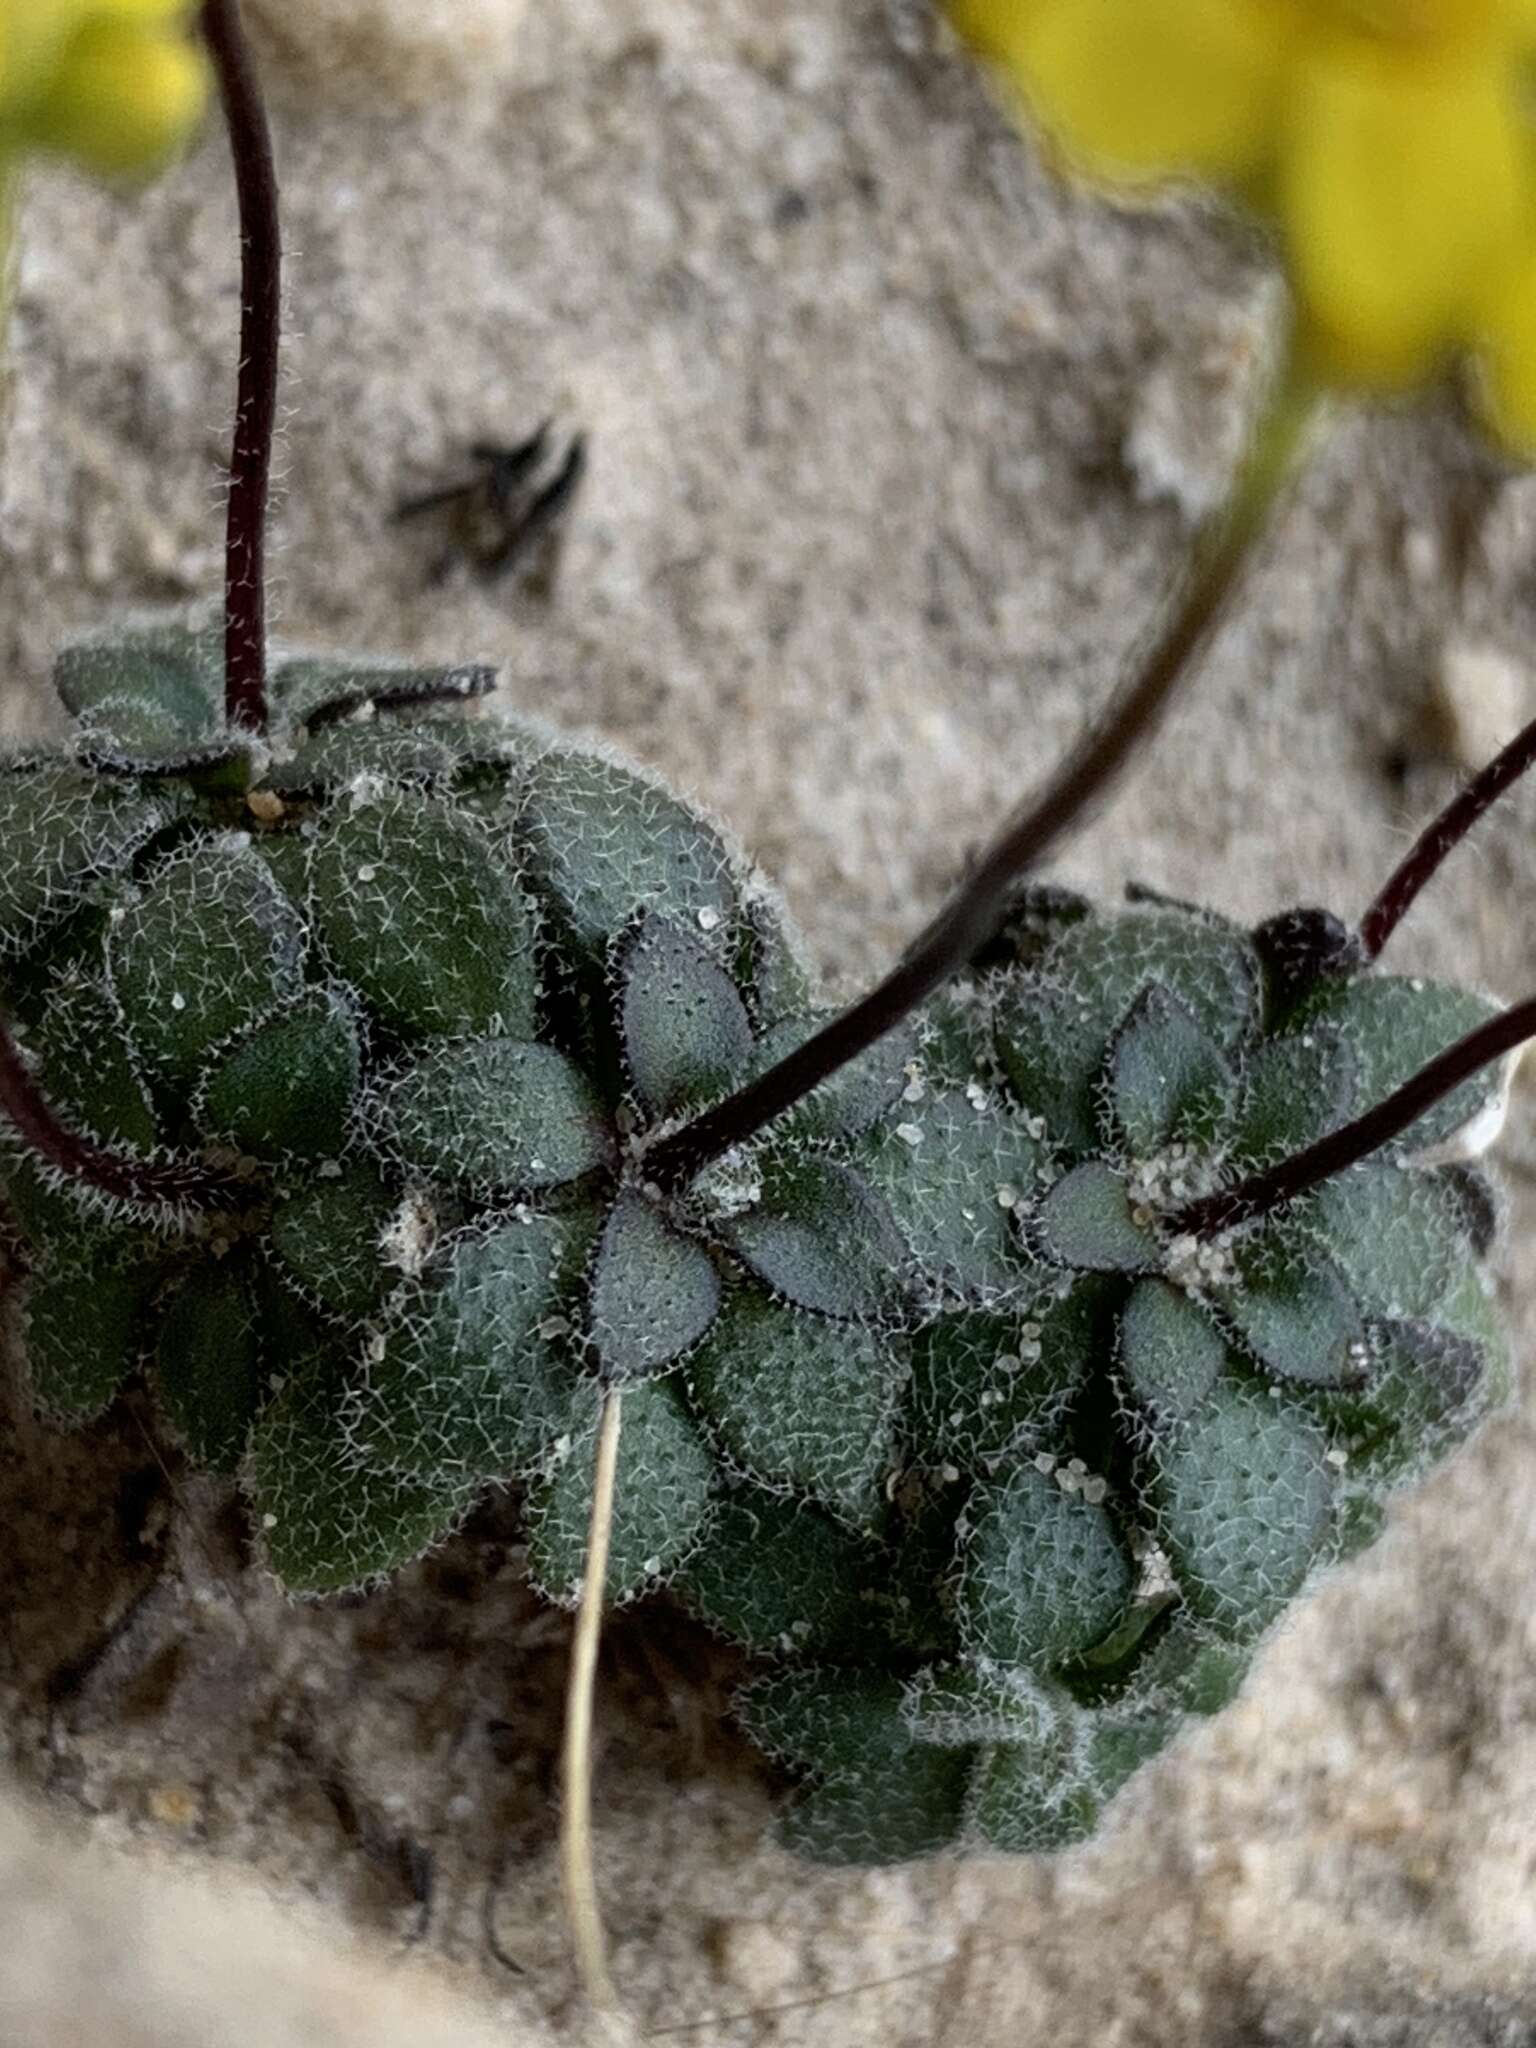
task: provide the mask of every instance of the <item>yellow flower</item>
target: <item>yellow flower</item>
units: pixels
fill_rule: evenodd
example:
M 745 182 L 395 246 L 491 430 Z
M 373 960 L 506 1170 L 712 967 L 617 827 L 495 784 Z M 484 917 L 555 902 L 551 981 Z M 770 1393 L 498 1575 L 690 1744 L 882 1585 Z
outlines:
M 1134 186 L 1184 176 L 1226 185 L 1277 227 L 1296 296 L 1300 348 L 1308 365 L 1333 381 L 1376 389 L 1404 389 L 1437 372 L 1456 351 L 1472 350 L 1493 424 L 1517 447 L 1536 453 L 1536 120 L 1529 95 L 1536 64 L 1536 0 L 948 0 L 955 24 L 995 61 L 1069 160 L 1095 175 Z
M 0 0 L 0 159 L 34 148 L 67 154 L 96 172 L 112 175 L 153 170 L 183 144 L 200 118 L 206 94 L 205 65 L 191 37 L 189 0 Z

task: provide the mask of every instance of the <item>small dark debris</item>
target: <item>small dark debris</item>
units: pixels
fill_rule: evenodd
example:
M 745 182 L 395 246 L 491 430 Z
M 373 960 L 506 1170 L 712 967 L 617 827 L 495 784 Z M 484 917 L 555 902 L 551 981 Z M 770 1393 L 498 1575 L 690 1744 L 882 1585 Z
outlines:
M 552 574 L 554 545 L 586 471 L 586 435 L 574 432 L 561 451 L 552 420 L 545 420 L 532 434 L 512 445 L 486 439 L 471 442 L 468 453 L 474 472 L 458 480 L 399 500 L 392 515 L 395 524 L 440 516 L 448 535 L 428 574 L 430 583 L 442 583 L 458 565 L 467 566 L 484 583 L 498 583 L 517 572 L 548 583 Z

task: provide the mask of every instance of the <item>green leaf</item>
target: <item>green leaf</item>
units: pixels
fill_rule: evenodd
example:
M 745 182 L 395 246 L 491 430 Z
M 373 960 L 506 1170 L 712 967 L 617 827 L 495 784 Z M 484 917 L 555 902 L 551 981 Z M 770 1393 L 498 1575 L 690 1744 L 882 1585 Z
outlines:
M 1124 1173 L 1096 1159 L 1074 1167 L 1049 1189 L 1034 1221 L 1034 1239 L 1045 1256 L 1076 1271 L 1140 1273 L 1156 1272 L 1162 1264 L 1162 1250 L 1154 1229 L 1135 1210 Z
M 7 852 L 0 869 L 0 955 L 13 953 L 30 944 L 47 920 L 59 916 L 80 902 L 97 877 L 122 873 L 137 852 L 175 815 L 170 801 L 130 784 L 104 784 L 80 769 L 53 760 L 29 766 L 0 765 L 0 840 Z
M 918 1091 L 924 1085 L 913 1076 L 918 1053 L 915 1033 L 906 1025 L 892 1031 L 811 1091 L 786 1116 L 778 1129 L 792 1138 L 825 1141 L 855 1137 L 875 1123 L 909 1088 Z M 749 1078 L 757 1078 L 808 1041 L 839 1012 L 829 1009 L 783 1019 L 759 1039 L 750 1064 Z
M 138 898 L 110 928 L 106 947 L 112 985 L 139 1057 L 166 1080 L 189 1088 L 211 1055 L 247 1029 L 298 997 L 302 990 L 306 930 L 301 918 L 244 839 L 198 843 L 170 857 L 152 874 Z
M 672 1588 L 709 1626 L 755 1653 L 774 1652 L 781 1655 L 866 1654 L 888 1645 L 879 1602 L 871 1596 L 878 1568 L 888 1555 L 809 1504 L 755 1487 L 740 1487 L 722 1501 L 705 1536 L 683 1566 Z
M 870 1527 L 883 1506 L 883 1482 L 893 1463 L 895 1413 L 908 1366 L 903 1350 L 860 1325 L 839 1324 L 779 1305 L 745 1290 L 725 1307 L 689 1368 L 697 1403 L 733 1461 L 762 1484 L 810 1496 L 856 1526 Z
M 411 791 L 395 791 L 332 816 L 312 843 L 309 902 L 323 940 L 343 976 L 390 1027 L 407 1037 L 494 1034 L 527 1039 L 535 1029 L 538 994 L 537 911 L 490 833 L 474 819 L 434 797 Z
M 984 1305 L 1021 1293 L 1038 1293 L 1043 1276 L 1020 1242 L 1013 1211 L 1031 1197 L 1049 1161 L 1046 1146 L 1023 1118 L 991 1103 L 977 1084 L 974 1096 L 963 1090 L 946 1090 L 904 1107 L 901 1121 L 880 1125 L 861 1142 L 856 1159 L 889 1206 L 916 1265 L 923 1293 L 935 1303 L 961 1301 Z
M 777 894 L 755 879 L 743 887 L 740 918 L 744 927 L 745 972 L 753 989 L 755 1015 L 770 1031 L 780 1020 L 797 1018 L 811 1007 L 817 979 L 806 942 Z
M 1453 1189 L 1440 1175 L 1377 1159 L 1364 1162 L 1324 1183 L 1292 1211 L 1291 1219 L 1328 1252 L 1342 1270 L 1359 1304 L 1369 1312 L 1394 1318 L 1430 1317 L 1466 1263 L 1460 1208 Z
M 623 1392 L 616 1482 L 605 1595 L 610 1603 L 627 1600 L 669 1576 L 697 1542 L 709 1515 L 716 1468 L 711 1451 L 690 1416 L 674 1379 L 657 1379 Z M 550 1476 L 531 1488 L 527 1505 L 530 1579 L 546 1598 L 570 1605 L 579 1597 L 586 1562 L 597 1444 L 596 1398 L 587 1401 L 588 1417 L 571 1439 Z
M 163 740 L 209 738 L 224 722 L 224 623 L 222 606 L 208 604 L 115 624 L 111 629 L 66 644 L 55 658 L 52 683 L 65 708 L 77 717 L 110 731 L 114 709 L 131 704 L 143 707 L 140 718 L 153 717 L 156 734 Z
M 982 1752 L 976 1764 L 965 1812 L 965 1837 L 983 1849 L 1005 1854 L 1040 1854 L 1062 1849 L 1090 1834 L 1098 1818 L 1099 1804 L 1081 1778 L 1079 1760 L 1066 1746 L 1003 1744 Z
M 648 914 L 620 948 L 621 1026 L 627 1065 L 640 1097 L 652 1114 L 666 1118 L 699 1106 L 727 1092 L 752 1050 L 752 1030 L 743 1001 L 730 977 L 691 932 L 663 917 Z
M 1106 1051 L 1106 1035 L 1098 1011 L 1072 991 L 1035 973 L 1007 977 L 999 992 L 995 1022 L 995 1046 L 999 1063 L 1019 1104 L 1067 1156 L 1093 1151 L 1098 1144 L 1098 1101 Z
M 1244 1095 L 1228 1148 L 1232 1157 L 1248 1167 L 1268 1164 L 1301 1150 L 1349 1119 L 1354 1107 L 1358 1082 L 1357 1064 L 1342 1033 L 1320 1023 L 1312 1028 L 1263 1042 L 1253 1051 L 1245 1070 Z
M 33 1396 L 42 1411 L 63 1422 L 82 1423 L 104 1410 L 137 1364 L 142 1350 L 142 1326 L 149 1299 L 162 1269 L 140 1246 L 88 1240 L 51 1253 L 29 1279 L 24 1298 L 24 1357 Z
M 1103 1288 L 1095 1279 L 1069 1281 L 1007 1316 L 964 1310 L 939 1316 L 919 1330 L 912 1341 L 913 1371 L 903 1433 L 912 1455 L 925 1462 L 953 1461 L 964 1468 L 1038 1444 L 1057 1427 L 1106 1342 Z
M 1201 1032 L 1226 1054 L 1239 1049 L 1257 1030 L 1262 993 L 1259 961 L 1245 935 L 1223 921 L 1173 907 L 1147 906 L 1085 918 L 1060 932 L 1042 961 L 1042 971 L 1067 989 L 1095 1019 L 1104 1045 L 1125 1019 L 1138 995 L 1149 985 L 1157 985 L 1191 1015 Z
M 1213 1294 L 1213 1304 L 1247 1351 L 1277 1378 L 1303 1384 L 1337 1385 L 1359 1377 L 1363 1366 L 1363 1329 L 1356 1305 L 1335 1262 L 1296 1229 L 1294 1219 L 1283 1218 L 1234 1247 L 1237 1281 Z
M 266 775 L 266 786 L 282 794 L 319 792 L 355 784 L 361 776 L 384 783 L 428 786 L 450 782 L 471 768 L 485 766 L 512 769 L 523 756 L 523 745 L 508 727 L 450 718 L 426 718 L 405 723 L 374 721 L 360 725 L 329 725 L 305 740 L 288 758 L 274 762 Z
M 466 1188 L 482 1196 L 559 1187 L 609 1162 L 613 1145 L 600 1106 L 583 1074 L 565 1055 L 549 1047 L 500 1037 L 438 1046 L 384 1082 L 369 1106 L 369 1124 L 380 1152 L 407 1169 Z
M 317 992 L 254 1032 L 213 1070 L 201 1096 L 200 1121 L 204 1130 L 258 1157 L 323 1156 L 340 1153 L 346 1140 L 349 1113 L 361 1076 L 361 1048 L 356 1021 L 346 1003 L 335 992 Z
M 370 655 L 273 653 L 268 681 L 274 709 L 280 723 L 288 727 L 334 721 L 366 704 L 379 707 L 480 698 L 495 688 L 496 670 L 483 664 L 436 665 Z
M 879 1867 L 937 1853 L 953 1844 L 959 1832 L 972 1765 L 971 1754 L 916 1744 L 911 1750 L 852 1779 L 834 1777 L 805 1789 L 776 1825 L 777 1840 L 788 1852 L 821 1865 Z
M 1078 1717 L 1073 1701 L 1060 1687 L 1049 1685 L 1027 1668 L 989 1664 L 929 1665 L 905 1683 L 902 1714 L 909 1733 L 919 1742 L 951 1748 L 977 1744 L 1013 1743 L 1039 1748 L 1064 1741 Z
M 817 1782 L 804 1792 L 780 1825 L 780 1838 L 793 1852 L 830 1864 L 886 1863 L 932 1852 L 950 1844 L 958 1830 L 971 1759 L 968 1750 L 948 1750 L 912 1739 L 903 1717 L 903 1685 L 893 1677 L 796 1668 L 761 1680 L 736 1697 L 736 1713 L 755 1742 L 770 1754 L 814 1775 Z
M 509 1222 L 463 1230 L 440 1246 L 422 1277 L 403 1286 L 391 1302 L 387 1319 L 365 1346 L 366 1364 L 353 1415 L 355 1442 L 376 1461 L 416 1477 L 502 1478 L 536 1469 L 570 1433 L 581 1410 L 584 1382 L 574 1363 L 570 1306 L 591 1247 L 596 1218 L 583 1211 L 569 1216 L 520 1215 Z
M 1302 1586 L 1329 1533 L 1333 1484 L 1323 1432 L 1288 1405 L 1256 1387 L 1220 1384 L 1180 1427 L 1154 1439 L 1148 1450 L 1156 1528 L 1190 1612 L 1230 1635 L 1252 1636 L 1272 1622 Z
M 1000 1480 L 986 1482 L 975 1488 L 967 1510 L 971 1533 L 963 1548 L 958 1599 L 962 1642 L 969 1653 L 1005 1664 L 1057 1664 L 1092 1647 L 1114 1627 L 1130 1601 L 1135 1576 L 1112 1519 L 1103 1507 L 1070 1493 L 1029 1463 Z
M 674 1362 L 698 1342 L 714 1321 L 721 1302 L 721 1283 L 713 1261 L 703 1246 L 676 1230 L 650 1201 L 631 1190 L 621 1191 L 605 1223 L 591 1281 L 590 1329 L 604 1380 L 610 1383 L 643 1378 Z
M 1236 1695 L 1252 1663 L 1252 1648 L 1221 1641 L 1185 1615 L 1176 1615 L 1141 1663 L 1137 1672 L 1137 1692 L 1142 1698 L 1170 1710 L 1206 1716 L 1222 1711 Z
M 155 1148 L 158 1136 L 152 1105 L 129 1051 L 121 1009 L 105 984 L 76 970 L 67 970 L 53 981 L 43 1016 L 31 1039 L 40 1059 L 39 1080 L 47 1099 L 62 1115 L 104 1145 L 147 1154 Z
M 451 1530 L 473 1504 L 476 1483 L 454 1476 L 433 1482 L 405 1479 L 357 1456 L 344 1424 L 348 1371 L 343 1359 L 323 1355 L 298 1361 L 254 1428 L 246 1481 L 267 1563 L 291 1595 L 317 1595 L 359 1588 L 381 1580 L 422 1555 Z
M 1107 1071 L 1108 1099 L 1114 1126 L 1132 1159 L 1149 1160 L 1174 1142 L 1209 1149 L 1220 1139 L 1235 1106 L 1238 1084 L 1232 1065 L 1182 1004 L 1155 983 L 1142 991 L 1111 1041 Z
M 1477 1340 L 1422 1320 L 1391 1320 L 1372 1324 L 1368 1334 L 1366 1371 L 1361 1385 L 1323 1396 L 1317 1404 L 1325 1420 L 1344 1436 L 1348 1456 L 1347 1475 L 1352 1481 L 1369 1480 L 1375 1483 L 1412 1475 L 1465 1437 L 1486 1409 L 1489 1390 L 1489 1351 Z
M 270 1229 L 272 1249 L 299 1287 L 333 1313 L 350 1319 L 366 1315 L 379 1303 L 387 1283 L 397 1276 L 384 1260 L 380 1239 L 399 1205 L 372 1168 L 365 1164 L 350 1161 L 338 1175 L 322 1174 L 279 1199 L 274 1209 Z
M 1143 1279 L 1135 1285 L 1120 1319 L 1119 1362 L 1130 1395 L 1157 1427 L 1197 1411 L 1229 1363 L 1225 1340 L 1208 1312 L 1187 1293 L 1160 1279 Z
M 899 1295 L 907 1251 L 888 1211 L 858 1171 L 836 1162 L 779 1152 L 765 1166 L 761 1204 L 720 1228 L 724 1239 L 777 1295 L 799 1307 L 839 1318 L 875 1316 Z
M 1401 977 L 1367 975 L 1356 979 L 1325 982 L 1299 1013 L 1296 1027 L 1309 1029 L 1320 1022 L 1335 1026 L 1349 1047 L 1359 1072 L 1358 1108 L 1361 1112 L 1383 1100 L 1450 1044 L 1497 1013 L 1498 1006 L 1470 990 Z M 1507 1063 L 1499 1060 L 1467 1080 L 1391 1142 L 1392 1152 L 1411 1154 L 1441 1143 L 1499 1100 Z
M 717 831 L 657 783 L 634 769 L 594 753 L 554 746 L 531 766 L 515 828 L 539 887 L 553 898 L 578 945 L 602 963 L 610 943 L 640 911 L 652 911 L 704 936 L 725 938 L 735 905 L 731 858 Z
M 156 1353 L 156 1376 L 166 1414 L 198 1463 L 232 1473 L 240 1461 L 252 1423 L 267 1391 L 261 1371 L 256 1321 L 245 1274 L 238 1264 L 208 1262 L 193 1269 L 172 1297 L 162 1323 Z

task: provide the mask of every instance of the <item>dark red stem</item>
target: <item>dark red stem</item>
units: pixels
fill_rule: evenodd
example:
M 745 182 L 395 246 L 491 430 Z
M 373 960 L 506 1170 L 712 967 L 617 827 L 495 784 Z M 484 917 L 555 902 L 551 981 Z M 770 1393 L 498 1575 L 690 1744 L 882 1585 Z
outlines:
M 1359 935 L 1366 962 L 1376 958 L 1416 898 L 1452 850 L 1468 835 L 1488 809 L 1536 762 L 1536 723 L 1533 719 L 1493 760 L 1487 763 L 1424 830 L 1373 901 L 1360 922 Z
M 234 161 L 241 232 L 241 328 L 236 413 L 231 456 L 226 545 L 226 715 L 229 723 L 260 733 L 267 724 L 265 537 L 277 400 L 281 320 L 281 240 L 277 185 L 270 134 L 237 0 L 203 0 L 202 28 L 216 74 Z
M 1480 1025 L 1443 1051 L 1374 1108 L 1298 1153 L 1256 1173 L 1233 1186 L 1190 1204 L 1169 1219 L 1169 1229 L 1203 1238 L 1261 1218 L 1364 1159 L 1407 1129 L 1415 1120 L 1487 1064 L 1536 1035 L 1536 997 L 1531 997 Z
M 12 1124 L 28 1149 L 74 1181 L 90 1185 L 106 1196 L 142 1207 L 180 1209 L 210 1209 L 235 1205 L 241 1200 L 239 1188 L 195 1162 L 151 1162 L 113 1154 L 63 1124 L 42 1095 L 5 1020 L 0 1017 L 0 1111 Z
M 1236 567 L 1253 536 L 1245 527 L 1216 549 L 1206 572 L 1199 575 L 1164 632 L 1146 666 L 1113 702 L 1105 719 L 1079 744 L 1039 797 L 1017 814 L 990 847 L 973 873 L 891 972 L 873 990 L 749 1085 L 661 1141 L 645 1157 L 646 1177 L 665 1190 L 678 1190 L 714 1159 L 746 1140 L 881 1038 L 970 960 L 999 929 L 1008 912 L 1019 878 L 1059 840 L 1120 771 L 1137 745 L 1155 726 L 1180 682 L 1186 678 L 1231 586 Z

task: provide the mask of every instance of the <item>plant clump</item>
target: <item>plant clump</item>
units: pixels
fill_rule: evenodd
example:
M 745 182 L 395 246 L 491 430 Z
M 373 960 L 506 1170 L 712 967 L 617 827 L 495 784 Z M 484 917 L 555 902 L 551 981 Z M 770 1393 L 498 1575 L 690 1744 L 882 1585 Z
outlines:
M 61 1422 L 90 1419 L 141 1369 L 190 1459 L 240 1478 L 268 1564 L 295 1594 L 361 1587 L 422 1555 L 495 1482 L 523 1488 L 531 1578 L 553 1600 L 574 1598 L 585 1560 L 600 1398 L 625 1393 L 607 1596 L 622 1601 L 663 1585 L 765 1665 L 739 1702 L 746 1729 L 804 1783 L 787 1839 L 825 1860 L 887 1860 L 954 1843 L 1036 1850 L 1072 1840 L 1183 1721 L 1228 1699 L 1264 1631 L 1318 1569 L 1370 1537 L 1388 1493 L 1458 1441 L 1501 1388 L 1506 1365 L 1483 1268 L 1495 1208 L 1479 1170 L 1449 1157 L 1457 1132 L 1486 1124 L 1498 1078 L 1471 1081 L 1373 1160 L 1235 1231 L 1188 1228 L 1190 1207 L 1353 1117 L 1492 1010 L 1478 995 L 1366 972 L 1345 947 L 1310 958 L 1203 912 L 1152 901 L 1106 912 L 1057 890 L 1029 894 L 986 965 L 678 1189 L 647 1176 L 649 1150 L 806 1040 L 827 1013 L 778 901 L 711 821 L 632 767 L 522 722 L 461 716 L 488 673 L 275 654 L 269 738 L 224 723 L 218 636 L 201 620 L 150 623 L 64 652 L 56 683 L 76 726 L 62 753 L 16 755 L 1 770 L 0 987 L 32 1076 L 75 1142 L 142 1168 L 184 1168 L 184 1202 L 113 1192 L 8 1138 L 0 1178 L 26 1280 L 20 1325 L 33 1398 Z

